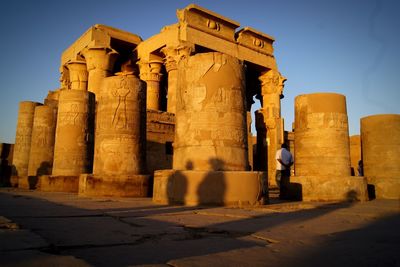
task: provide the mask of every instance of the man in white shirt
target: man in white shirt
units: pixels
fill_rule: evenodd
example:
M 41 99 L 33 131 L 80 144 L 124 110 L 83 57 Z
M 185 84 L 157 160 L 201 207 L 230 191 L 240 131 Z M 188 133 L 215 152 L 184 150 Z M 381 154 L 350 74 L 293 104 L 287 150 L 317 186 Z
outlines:
M 287 199 L 288 197 L 288 193 L 290 181 L 290 168 L 293 163 L 293 158 L 292 154 L 288 151 L 287 146 L 285 143 L 281 145 L 281 149 L 279 149 L 276 153 L 276 180 L 277 184 L 280 189 L 280 199 Z

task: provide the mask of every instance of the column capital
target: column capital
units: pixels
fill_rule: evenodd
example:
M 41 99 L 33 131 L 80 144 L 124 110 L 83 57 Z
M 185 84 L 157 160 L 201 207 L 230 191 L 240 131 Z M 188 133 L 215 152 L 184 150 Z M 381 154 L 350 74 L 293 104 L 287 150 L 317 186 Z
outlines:
M 98 69 L 106 71 L 112 71 L 115 62 L 119 54 L 117 51 L 109 47 L 101 46 L 89 46 L 87 47 L 81 51 L 81 53 L 85 58 L 87 66 L 87 70 L 89 71 L 94 69 Z
M 69 71 L 70 80 L 71 84 L 71 88 L 69 89 L 76 90 L 83 90 L 83 91 L 87 90 L 88 73 L 85 61 L 81 61 L 75 60 L 77 61 L 71 61 L 67 63 L 67 67 Z
M 140 77 L 140 79 L 146 81 L 153 81 L 160 82 L 162 75 L 161 71 L 163 63 L 163 61 L 159 60 L 155 60 L 145 61 L 141 60 L 137 63 L 139 67 Z
M 180 61 L 184 59 L 189 57 L 194 51 L 194 45 L 186 42 L 175 46 L 167 46 L 161 49 L 161 51 L 165 56 L 164 61 L 167 72 L 169 72 L 172 70 L 176 70 L 179 62 Z
M 276 70 L 269 70 L 261 73 L 260 77 L 259 75 L 259 79 L 261 82 L 261 87 L 262 95 L 271 94 L 277 94 L 282 95 L 283 91 L 284 83 L 287 79 L 283 76 L 282 77 L 281 73 Z

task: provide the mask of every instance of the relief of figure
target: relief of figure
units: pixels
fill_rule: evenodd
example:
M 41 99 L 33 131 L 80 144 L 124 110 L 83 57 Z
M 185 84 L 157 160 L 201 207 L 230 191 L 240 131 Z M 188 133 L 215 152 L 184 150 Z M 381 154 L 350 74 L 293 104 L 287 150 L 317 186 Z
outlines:
M 118 98 L 118 103 L 113 115 L 112 124 L 114 128 L 119 129 L 126 129 L 127 127 L 127 104 L 126 102 L 127 98 L 131 91 L 128 87 L 128 82 L 124 79 L 122 79 L 119 85 L 112 93 L 114 97 Z

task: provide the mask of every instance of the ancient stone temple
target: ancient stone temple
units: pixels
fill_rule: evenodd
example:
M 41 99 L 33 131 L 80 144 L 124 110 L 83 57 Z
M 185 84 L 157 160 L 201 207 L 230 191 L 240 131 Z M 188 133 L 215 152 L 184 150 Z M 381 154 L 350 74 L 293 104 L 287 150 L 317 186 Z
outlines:
M 302 199 L 307 201 L 320 200 L 342 201 L 347 200 L 368 200 L 366 179 L 362 177 L 351 176 L 350 159 L 350 153 L 346 101 L 345 96 L 339 94 L 329 93 L 314 93 L 316 94 L 300 95 L 295 98 L 295 177 L 291 177 L 292 188 L 301 195 Z
M 386 136 L 377 130 L 377 122 L 369 117 L 362 120 L 361 142 L 359 137 L 352 137 L 349 142 L 346 101 L 342 94 L 320 93 L 297 96 L 295 103 L 295 124 L 291 132 L 285 131 L 280 109 L 286 78 L 279 72 L 273 52 L 274 38 L 249 27 L 240 28 L 240 23 L 193 4 L 192 4 L 177 11 L 177 23 L 165 27 L 157 34 L 146 40 L 132 33 L 97 24 L 91 27 L 62 53 L 60 68 L 60 88 L 49 92 L 42 104 L 28 101 L 21 101 L 12 163 L 11 167 L 6 152 L 2 153 L 2 171 L 13 168 L 12 184 L 23 188 L 78 193 L 83 196 L 129 197 L 153 197 L 154 202 L 164 204 L 260 205 L 267 202 L 269 188 L 275 187 L 276 151 L 286 142 L 294 155 L 295 161 L 291 179 L 291 195 L 304 200 L 319 201 L 367 200 L 367 180 L 354 172 L 361 157 L 361 143 L 366 176 L 377 198 L 392 198 L 399 194 L 398 183 L 398 171 L 394 167 L 380 175 L 387 166 L 377 164 L 376 156 L 380 149 L 391 152 L 381 156 L 389 160 L 398 150 L 397 117 L 384 117 L 386 132 L 397 133 Z M 261 102 L 261 108 L 255 112 L 256 137 L 251 134 L 251 108 L 254 96 Z M 10 183 L 10 179 L 2 177 L 3 184 Z
M 372 198 L 385 199 L 400 199 L 400 160 L 399 156 L 400 150 L 400 114 L 380 114 L 361 118 L 361 133 L 362 155 L 364 174 L 368 182 L 369 192 Z

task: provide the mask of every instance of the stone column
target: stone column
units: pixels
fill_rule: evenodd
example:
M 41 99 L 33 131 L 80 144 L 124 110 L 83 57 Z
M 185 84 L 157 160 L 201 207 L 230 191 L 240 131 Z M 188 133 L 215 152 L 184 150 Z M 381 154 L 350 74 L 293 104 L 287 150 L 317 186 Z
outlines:
M 11 181 L 13 186 L 16 186 L 18 183 L 18 177 L 23 177 L 28 175 L 29 156 L 31 144 L 32 131 L 34 118 L 34 114 L 35 108 L 41 103 L 26 101 L 22 101 L 24 102 L 20 102 L 19 107 L 18 119 L 16 133 L 14 150 L 13 161 L 13 166 L 12 175 L 14 176 Z
M 96 138 L 93 175 L 126 175 L 143 174 L 145 170 L 145 151 L 146 131 L 145 84 L 131 73 L 127 72 L 122 72 L 117 76 L 106 78 L 103 84 L 103 89 L 101 95 L 101 100 L 98 104 L 97 115 Z
M 87 196 L 107 196 L 130 197 L 144 197 L 148 196 L 149 183 L 149 175 L 143 175 L 146 171 L 146 95 L 145 84 L 130 72 L 124 71 L 112 77 L 105 78 L 102 83 L 101 91 L 97 109 L 96 134 L 95 150 L 93 174 L 81 174 L 79 184 L 79 194 Z
M 361 119 L 361 133 L 362 155 L 364 170 L 364 175 L 367 179 L 373 197 L 380 199 L 400 199 L 400 114 L 382 114 L 365 117 Z
M 93 139 L 94 97 L 93 93 L 81 90 L 62 90 L 59 97 L 59 101 L 55 143 L 53 169 L 52 175 L 76 176 L 85 173 L 91 172 L 92 157 L 93 147 L 92 149 Z
M 72 61 L 68 63 L 67 62 L 68 71 L 69 69 L 70 80 L 71 86 L 70 84 L 70 89 L 75 90 L 87 91 L 88 75 L 87 67 L 85 61 Z
M 281 117 L 281 108 L 280 101 L 283 91 L 284 83 L 287 79 L 275 70 L 269 70 L 261 74 L 259 78 L 261 82 L 262 106 L 261 112 L 263 112 L 266 129 L 267 147 L 268 175 L 269 185 L 276 186 L 275 174 L 276 168 L 276 162 L 275 155 L 280 146 L 284 141 L 283 135 L 284 131 L 283 126 L 283 120 Z
M 173 162 L 173 169 L 180 170 L 245 171 L 248 163 L 245 94 L 243 65 L 235 58 L 217 52 L 199 54 L 189 57 L 187 61 L 180 61 L 179 68 L 176 113 L 176 123 Z
M 92 92 L 96 95 L 96 99 L 98 99 L 100 92 L 100 88 L 102 80 L 106 77 L 110 76 L 114 67 L 114 64 L 119 54 L 114 50 L 110 48 L 106 47 L 98 46 L 92 46 L 85 49 L 82 53 L 85 58 L 87 66 L 88 76 L 88 91 Z
M 57 110 L 53 107 L 48 106 L 44 105 L 45 106 L 36 106 L 35 111 L 34 120 L 32 134 L 32 139 L 30 153 L 28 172 L 28 176 L 33 177 L 43 175 L 47 175 L 51 174 L 53 161 L 54 149 L 55 134 L 56 124 Z
M 141 61 L 138 63 L 140 72 L 140 79 L 146 82 L 147 86 L 146 95 L 147 93 L 147 109 L 160 110 L 161 99 L 160 98 L 160 81 L 162 76 L 161 71 L 163 62 L 158 60 L 152 60 L 147 62 Z
M 168 74 L 168 87 L 167 108 L 167 112 L 174 113 L 176 112 L 176 102 L 177 80 L 177 66 L 180 61 L 181 60 L 189 57 L 194 49 L 192 45 L 183 44 L 178 46 L 170 46 L 164 47 L 161 51 L 165 56 L 164 63 L 166 70 Z
M 295 173 L 296 177 L 291 177 L 291 183 L 298 186 L 302 195 L 302 199 L 308 201 L 334 201 L 357 200 L 367 200 L 367 195 L 366 180 L 362 177 L 358 177 L 350 176 L 350 157 L 347 113 L 345 96 L 333 93 L 317 93 L 313 94 L 300 95 L 295 98 Z
M 350 160 L 349 141 L 347 113 L 345 96 L 339 94 L 329 93 L 314 93 L 316 94 L 300 95 L 295 98 L 295 162 L 296 176 L 319 176 L 323 175 L 342 176 L 350 176 Z

